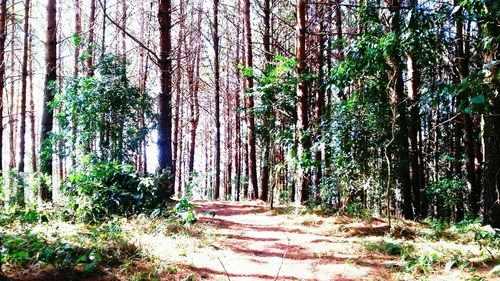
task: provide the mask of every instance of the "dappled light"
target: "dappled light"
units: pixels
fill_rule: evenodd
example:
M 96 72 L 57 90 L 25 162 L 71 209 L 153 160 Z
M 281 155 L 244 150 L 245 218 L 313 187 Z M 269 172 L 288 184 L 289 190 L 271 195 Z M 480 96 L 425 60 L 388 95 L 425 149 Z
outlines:
M 500 279 L 500 0 L 173 0 L 0 0 L 0 280 L 29 281 L 88 280 L 147 281 L 372 280 L 444 280 L 487 281 Z

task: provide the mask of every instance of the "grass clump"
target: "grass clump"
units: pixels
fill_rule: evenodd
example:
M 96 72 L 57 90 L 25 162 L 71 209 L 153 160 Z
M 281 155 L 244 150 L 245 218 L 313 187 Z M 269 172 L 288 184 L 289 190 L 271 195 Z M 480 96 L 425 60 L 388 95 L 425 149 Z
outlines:
M 385 254 L 393 256 L 401 256 L 404 258 L 408 256 L 415 250 L 413 246 L 408 244 L 398 243 L 400 242 L 389 242 L 382 240 L 381 241 L 364 243 L 363 246 L 369 251 L 381 254 Z

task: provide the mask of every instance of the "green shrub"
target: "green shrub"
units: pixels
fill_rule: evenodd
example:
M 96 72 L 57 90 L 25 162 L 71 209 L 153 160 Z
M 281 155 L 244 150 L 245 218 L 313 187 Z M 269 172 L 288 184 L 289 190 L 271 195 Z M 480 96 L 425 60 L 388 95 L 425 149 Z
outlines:
M 395 242 L 378 241 L 374 242 L 364 243 L 364 247 L 368 250 L 372 252 L 380 253 L 395 256 L 400 256 L 404 259 L 408 257 L 414 250 L 413 246 Z
M 126 216 L 143 212 L 152 212 L 156 209 L 161 209 L 167 198 L 159 196 L 164 180 L 163 176 L 156 177 L 147 175 L 141 176 L 134 172 L 133 167 L 115 162 L 98 162 L 94 163 L 87 157 L 86 157 L 81 169 L 71 174 L 68 179 L 67 185 L 65 189 L 70 199 L 70 206 L 73 211 L 76 218 L 86 222 L 98 222 L 113 215 Z M 172 194 L 168 194 L 168 198 Z
M 182 197 L 179 201 L 174 207 L 173 211 L 180 217 L 183 223 L 193 223 L 197 221 L 195 214 L 195 208 L 193 204 L 188 201 L 187 197 Z

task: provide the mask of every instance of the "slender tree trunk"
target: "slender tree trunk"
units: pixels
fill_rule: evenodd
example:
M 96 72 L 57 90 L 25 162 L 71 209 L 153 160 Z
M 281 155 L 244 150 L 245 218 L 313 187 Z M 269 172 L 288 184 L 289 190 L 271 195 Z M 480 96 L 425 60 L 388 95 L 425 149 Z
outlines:
M 164 188 L 159 195 L 164 199 L 168 199 L 175 192 L 173 183 L 171 179 L 175 177 L 175 167 L 173 166 L 172 151 L 172 119 L 171 102 L 172 96 L 171 57 L 171 31 L 172 27 L 171 20 L 171 0 L 159 0 L 159 11 L 158 15 L 160 28 L 160 58 L 159 62 L 160 70 L 160 74 L 161 92 L 159 96 L 158 105 L 159 112 L 158 117 L 158 140 L 159 162 L 159 167 L 162 172 L 170 173 L 170 178 Z
M 87 65 L 87 75 L 89 76 L 93 76 L 94 74 L 93 63 L 94 58 L 95 38 L 95 26 L 96 14 L 95 16 L 96 10 L 96 0 L 90 0 L 90 10 L 89 25 L 88 46 L 87 50 L 88 56 L 86 61 Z
M 17 119 L 16 114 L 17 114 L 15 98 L 16 97 L 15 92 L 15 58 L 16 38 L 15 5 L 11 5 L 11 13 L 10 18 L 11 30 L 10 69 L 11 80 L 9 102 L 9 141 L 9 169 L 11 170 L 16 167 L 16 153 L 15 136 Z
M 324 36 L 324 7 L 321 3 L 317 5 L 318 20 L 317 35 L 317 68 L 319 74 L 317 81 L 315 101 L 316 136 L 320 139 L 322 134 L 321 125 L 323 111 L 325 99 L 325 93 L 323 85 L 324 73 L 324 47 L 325 43 Z M 322 176 L 322 154 L 321 147 L 317 147 L 315 151 L 314 157 L 316 166 L 316 173 L 314 178 L 315 194 L 315 198 L 318 202 L 320 198 L 319 193 L 320 195 L 319 189 Z
M 4 130 L 3 123 L 4 99 L 5 77 L 6 68 L 5 67 L 6 63 L 5 58 L 5 45 L 7 33 L 6 25 L 7 21 L 7 0 L 1 0 L 0 5 L 0 66 L 0 125 L 0 175 L 3 171 L 3 138 Z
M 189 96 L 189 105 L 190 141 L 188 149 L 188 153 L 189 157 L 188 162 L 188 173 L 187 177 L 188 183 L 190 187 L 193 180 L 194 166 L 196 143 L 196 134 L 199 121 L 199 97 L 198 99 L 199 92 L 200 70 L 201 43 L 199 39 L 202 36 L 198 33 L 201 29 L 203 9 L 199 4 L 197 21 L 195 30 L 192 30 L 191 34 L 191 44 L 196 44 L 193 50 L 190 54 L 190 60 L 188 64 L 188 72 Z
M 33 51 L 32 53 L 33 43 L 32 45 L 33 36 L 29 36 L 28 54 L 29 64 L 29 71 L 28 69 L 29 77 L 28 75 L 29 81 L 29 98 L 30 102 L 29 106 L 30 110 L 30 126 L 31 144 L 32 142 L 31 148 L 31 152 L 32 162 L 31 160 L 33 174 L 34 173 L 38 172 L 37 158 L 37 145 L 36 132 L 35 111 L 35 107 L 34 103 L 35 103 L 33 90 Z M 32 29 L 32 24 L 30 21 L 30 33 L 33 34 Z
M 103 9 L 102 28 L 102 32 L 101 49 L 102 52 L 101 55 L 102 57 L 106 52 L 106 28 L 107 24 L 106 24 L 107 6 L 107 0 L 103 0 L 102 9 Z
M 226 136 L 225 141 L 226 153 L 226 165 L 225 172 L 226 170 L 225 191 L 225 196 L 229 195 L 230 200 L 234 200 L 233 196 L 232 185 L 232 173 L 233 165 L 232 167 L 233 153 L 233 140 L 231 116 L 232 106 L 232 102 L 230 86 L 230 73 L 229 70 L 226 74 L 226 90 L 225 88 L 226 96 L 226 112 L 225 116 L 226 126 Z M 226 65 L 227 69 L 231 69 L 230 55 L 228 51 L 226 61 Z
M 463 150 L 460 141 L 463 137 L 465 152 L 465 166 L 467 186 L 472 193 L 481 193 L 481 186 L 476 180 L 476 171 L 474 162 L 475 158 L 474 151 L 474 147 L 475 139 L 473 135 L 473 125 L 471 116 L 461 111 L 460 116 L 461 121 L 457 123 L 456 130 L 458 140 L 457 143 L 461 145 L 457 149 L 457 158 L 454 160 L 461 164 L 460 160 Z M 456 36 L 456 61 L 458 69 L 458 74 L 461 81 L 467 78 L 469 74 L 469 59 L 466 55 L 463 36 L 464 18 L 462 9 L 461 9 L 455 14 Z M 464 219 L 464 191 L 459 191 L 457 195 L 457 221 Z M 459 96 L 457 103 L 459 104 L 464 100 Z M 459 4 L 457 0 L 455 0 L 455 5 Z M 473 203 L 477 204 L 478 202 Z
M 308 124 L 308 85 L 303 76 L 306 72 L 307 61 L 306 54 L 306 0 L 297 0 L 296 5 L 297 24 L 296 37 L 296 58 L 298 63 L 296 69 L 297 76 L 299 77 L 299 81 L 297 85 L 297 118 L 296 131 L 298 143 L 297 154 L 298 163 L 297 176 L 297 189 L 295 193 L 295 202 L 300 205 L 306 202 L 309 198 L 309 191 L 308 176 L 305 167 L 303 167 L 302 159 L 305 158 L 308 153 L 309 147 L 309 137 L 307 136 Z
M 20 108 L 21 106 L 20 118 L 19 147 L 19 156 L 18 171 L 22 174 L 25 170 L 25 162 L 26 140 L 26 112 L 27 88 L 28 66 L 28 49 L 30 32 L 29 30 L 30 0 L 26 0 L 25 3 L 24 26 L 23 50 L 22 63 L 21 88 L 21 101 Z M 22 196 L 24 194 L 24 187 L 22 192 Z M 23 206 L 24 204 L 24 195 L 23 198 Z
M 23 32 L 24 30 L 23 45 L 22 67 L 21 74 L 21 90 L 20 113 L 20 120 L 19 143 L 19 153 L 18 172 L 22 175 L 25 171 L 25 162 L 26 140 L 26 106 L 27 92 L 28 60 L 28 48 L 30 32 L 29 31 L 29 16 L 30 0 L 26 0 L 25 4 L 24 25 Z M 18 204 L 21 208 L 25 206 L 25 194 L 24 184 L 20 184 L 19 183 L 17 193 Z
M 46 50 L 45 60 L 46 70 L 44 92 L 40 142 L 41 151 L 40 152 L 40 172 L 44 175 L 52 177 L 52 160 L 53 148 L 50 136 L 53 126 L 53 114 L 52 110 L 49 106 L 49 104 L 53 99 L 56 88 L 57 70 L 57 26 L 56 21 L 57 15 L 56 4 L 56 0 L 47 0 L 47 36 L 45 48 Z M 50 189 L 49 182 L 42 181 L 40 188 L 40 196 L 43 201 L 52 201 L 52 193 Z
M 219 43 L 219 25 L 218 21 L 219 13 L 219 0 L 213 0 L 213 9 L 214 13 L 213 22 L 213 35 L 212 33 L 214 56 L 214 72 L 215 94 L 215 127 L 216 131 L 215 136 L 215 178 L 214 195 L 214 199 L 219 199 L 220 181 L 220 164 L 221 160 L 220 143 L 220 66 Z
M 125 0 L 121 0 L 122 14 L 121 23 L 122 31 L 121 36 L 121 40 L 122 56 L 123 64 L 126 64 L 127 58 L 126 40 L 126 36 L 127 18 L 127 1 Z
M 236 201 L 240 201 L 241 185 L 241 174 L 242 170 L 241 165 L 241 138 L 240 107 L 241 75 L 240 71 L 236 70 L 236 74 L 237 86 L 234 94 L 235 96 L 234 102 L 235 110 L 235 134 L 236 136 L 234 161 L 235 163 L 235 183 Z M 237 21 L 236 28 L 236 62 L 240 63 L 241 41 L 240 39 L 241 31 L 240 21 Z M 238 0 L 237 5 L 237 15 L 240 15 L 241 11 L 241 2 L 242 1 Z
M 412 183 L 413 205 L 416 215 L 421 217 L 421 194 L 424 188 L 424 183 L 421 177 L 422 161 L 421 157 L 421 152 L 419 149 L 418 136 L 421 129 L 420 120 L 420 105 L 419 107 L 421 78 L 420 67 L 418 64 L 418 59 L 415 54 L 417 46 L 412 46 L 412 50 L 408 56 L 407 61 L 409 81 L 408 94 L 410 105 L 410 112 L 409 135 L 411 151 L 410 152 L 410 175 Z M 416 32 L 417 24 L 415 17 L 420 13 L 416 10 L 418 5 L 418 0 L 410 0 L 410 5 L 413 10 L 414 15 L 410 21 L 410 28 Z
M 179 29 L 177 47 L 178 51 L 176 61 L 177 66 L 176 72 L 175 95 L 174 120 L 173 144 L 172 142 L 173 149 L 173 166 L 178 168 L 178 163 L 180 163 L 180 155 L 178 147 L 179 137 L 179 121 L 180 103 L 182 92 L 181 86 L 182 84 L 182 57 L 184 53 L 184 37 L 185 21 L 184 2 L 185 1 L 181 0 L 179 4 L 179 14 L 180 20 L 179 25 L 180 25 Z M 178 196 L 180 197 L 182 192 L 180 184 L 176 186 Z
M 334 4 L 335 14 L 335 23 L 337 39 L 339 42 L 339 44 L 337 44 L 337 50 L 338 54 L 337 55 L 337 59 L 340 61 L 344 59 L 345 55 L 344 56 L 343 45 L 341 43 L 343 39 L 342 18 L 341 0 L 335 0 L 335 6 Z
M 253 77 L 248 76 L 246 79 L 246 86 L 247 94 L 245 98 L 246 121 L 248 130 L 247 134 L 248 148 L 248 173 L 250 189 L 249 194 L 249 199 L 255 199 L 258 194 L 257 175 L 256 150 L 255 127 L 255 122 L 253 113 L 254 103 L 254 99 L 252 93 L 253 89 Z M 246 41 L 245 42 L 246 46 L 245 51 L 246 52 L 245 59 L 245 68 L 253 68 L 252 39 L 250 4 L 250 0 L 244 0 L 243 4 L 244 6 L 244 25 Z
M 263 201 L 268 201 L 271 163 L 270 155 L 271 137 L 269 133 L 264 133 L 262 136 L 262 159 L 259 192 L 259 199 Z M 272 60 L 273 55 L 271 48 L 271 0 L 264 0 L 263 7 L 263 14 L 264 28 L 263 39 L 264 55 L 265 71 L 267 72 Z M 270 132 L 274 123 L 274 117 L 270 106 L 264 113 L 263 120 L 263 126 L 265 131 Z M 270 96 L 268 98 L 270 103 L 275 97 Z M 272 91 L 271 93 L 267 93 L 268 95 L 273 95 Z
M 80 0 L 75 0 L 75 34 L 79 39 L 82 34 L 81 13 L 82 12 Z M 75 47 L 74 56 L 74 66 L 73 75 L 76 79 L 78 77 L 79 69 L 80 45 L 78 42 Z

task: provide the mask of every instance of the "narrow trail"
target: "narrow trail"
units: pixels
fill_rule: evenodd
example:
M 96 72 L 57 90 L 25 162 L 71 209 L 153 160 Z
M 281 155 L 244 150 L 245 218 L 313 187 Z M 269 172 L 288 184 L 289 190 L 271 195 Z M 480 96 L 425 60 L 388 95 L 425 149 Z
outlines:
M 332 230 L 335 226 L 318 217 L 311 219 L 300 217 L 302 221 L 296 221 L 293 216 L 278 215 L 262 204 L 251 202 L 240 203 L 228 202 L 199 201 L 195 203 L 197 207 L 197 211 L 201 216 L 200 222 L 209 226 L 208 230 L 213 237 L 211 244 L 188 254 L 186 268 L 207 280 L 389 280 L 390 276 L 385 269 L 387 264 L 391 261 L 389 257 L 369 254 L 362 250 L 361 242 L 355 238 L 335 234 Z M 214 218 L 211 211 L 215 212 Z

